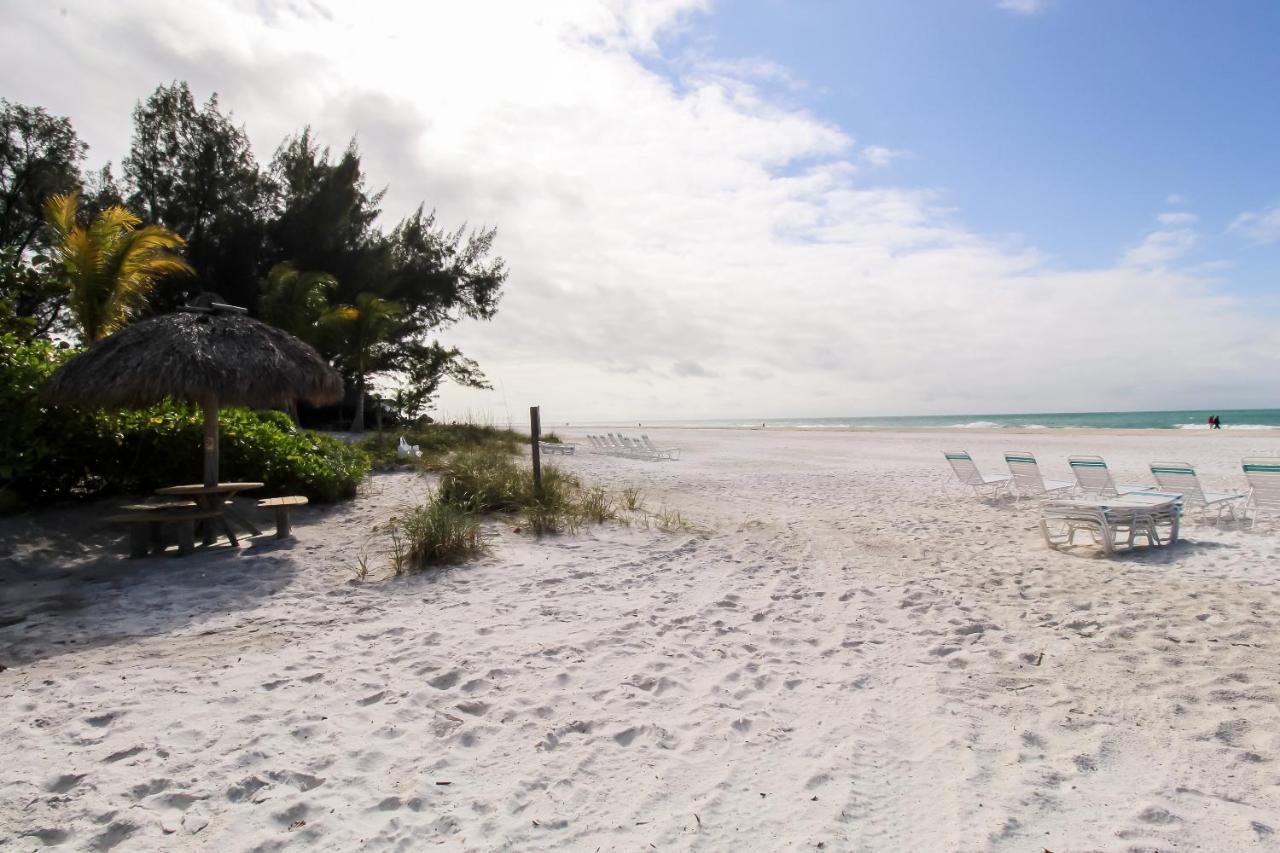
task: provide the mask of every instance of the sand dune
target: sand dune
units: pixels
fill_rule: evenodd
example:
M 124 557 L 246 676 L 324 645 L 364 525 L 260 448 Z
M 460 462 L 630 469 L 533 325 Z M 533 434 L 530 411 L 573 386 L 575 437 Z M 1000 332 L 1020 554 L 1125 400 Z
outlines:
M 680 533 L 611 525 L 539 542 L 496 523 L 494 554 L 475 564 L 406 580 L 354 583 L 351 572 L 361 547 L 378 547 L 372 528 L 428 486 L 410 474 L 381 475 L 353 505 L 299 513 L 297 543 L 133 562 L 102 554 L 108 540 L 90 510 L 5 519 L 0 610 L 0 845 L 11 848 L 263 850 L 309 845 L 324 849 L 595 850 L 1246 850 L 1280 848 L 1280 707 L 1277 703 L 1280 532 L 1189 524 L 1183 546 L 1106 560 L 1045 550 L 1034 527 L 1035 509 L 944 495 L 941 449 L 961 445 L 991 469 L 1008 445 L 1037 452 L 1048 476 L 1063 476 L 1068 452 L 1103 453 L 1123 480 L 1141 479 L 1149 459 L 1186 458 L 1214 485 L 1240 487 L 1239 456 L 1280 449 L 1280 438 L 1237 434 L 822 433 L 672 429 L 653 436 L 687 450 L 676 464 L 579 455 L 562 463 L 609 487 L 640 486 L 650 506 L 675 506 L 706 530 Z

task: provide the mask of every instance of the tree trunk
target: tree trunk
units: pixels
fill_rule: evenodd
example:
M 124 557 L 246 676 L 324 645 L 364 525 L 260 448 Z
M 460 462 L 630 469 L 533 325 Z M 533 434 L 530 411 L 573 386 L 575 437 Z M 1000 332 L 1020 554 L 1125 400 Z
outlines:
M 363 374 L 357 378 L 357 399 L 354 416 L 350 428 L 351 432 L 362 433 L 364 430 L 364 413 L 365 387 Z
M 204 460 L 204 486 L 217 486 L 219 474 L 219 439 L 218 416 L 218 403 L 215 397 L 207 397 L 201 402 L 204 414 L 204 436 L 203 440 Z

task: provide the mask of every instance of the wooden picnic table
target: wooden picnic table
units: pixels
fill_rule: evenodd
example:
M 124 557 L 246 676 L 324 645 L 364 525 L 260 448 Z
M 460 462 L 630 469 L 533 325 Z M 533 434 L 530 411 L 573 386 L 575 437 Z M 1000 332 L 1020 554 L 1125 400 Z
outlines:
M 161 488 L 156 491 L 157 495 L 176 497 L 187 497 L 195 501 L 202 510 L 215 513 L 218 520 L 232 545 L 239 544 L 228 520 L 228 515 L 254 535 L 261 535 L 261 531 L 233 507 L 231 500 L 238 493 L 262 488 L 265 484 L 261 482 L 227 482 L 209 486 L 198 484 L 189 484 Z M 216 539 L 216 533 L 212 524 L 204 523 L 203 543 L 210 546 Z

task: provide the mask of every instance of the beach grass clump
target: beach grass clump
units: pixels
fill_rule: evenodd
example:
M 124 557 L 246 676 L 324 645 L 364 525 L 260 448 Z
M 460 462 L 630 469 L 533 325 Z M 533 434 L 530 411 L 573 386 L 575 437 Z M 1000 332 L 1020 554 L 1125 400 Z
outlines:
M 512 455 L 494 444 L 458 451 L 444 463 L 439 490 L 439 499 L 459 507 L 469 507 L 473 512 L 517 511 L 522 509 L 532 491 L 532 474 L 525 472 Z
M 597 486 L 581 491 L 577 498 L 575 509 L 582 519 L 591 523 L 599 524 L 616 519 L 618 515 L 615 501 L 604 488 Z
M 631 524 L 637 516 L 646 527 L 655 526 L 664 531 L 686 531 L 694 528 L 678 511 L 664 507 L 656 513 L 646 512 L 640 490 L 628 487 L 617 497 L 601 486 L 585 486 L 577 476 L 552 463 L 541 465 L 541 484 L 535 483 L 532 468 L 501 441 L 493 441 L 452 451 L 440 464 L 440 481 L 434 494 L 423 505 L 402 513 L 390 526 L 392 569 L 397 576 L 478 556 L 486 552 L 482 529 L 485 516 L 497 513 L 514 517 L 516 528 L 539 536 L 575 532 L 586 526 L 616 520 Z
M 405 513 L 393 521 L 395 552 L 393 559 L 393 569 L 397 575 L 458 562 L 482 555 L 487 549 L 482 536 L 481 520 L 477 513 L 465 506 L 456 505 L 436 495 L 424 504 Z
M 663 505 L 651 516 L 654 524 L 658 529 L 664 532 L 691 532 L 695 530 L 694 525 L 678 510 Z
M 623 509 L 629 512 L 642 512 L 644 509 L 644 497 L 642 492 L 636 487 L 625 487 L 620 494 L 620 503 Z

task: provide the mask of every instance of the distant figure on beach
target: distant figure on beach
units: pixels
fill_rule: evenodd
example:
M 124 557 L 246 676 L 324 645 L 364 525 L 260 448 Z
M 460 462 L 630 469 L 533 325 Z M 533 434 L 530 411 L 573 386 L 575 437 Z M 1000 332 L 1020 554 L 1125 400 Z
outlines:
M 1216 415 L 1212 416 L 1212 429 L 1222 429 L 1220 417 Z

